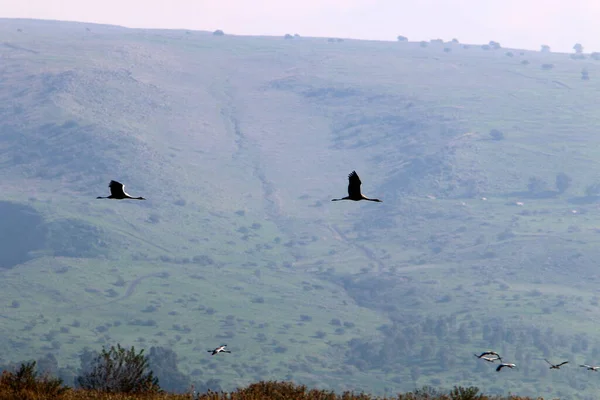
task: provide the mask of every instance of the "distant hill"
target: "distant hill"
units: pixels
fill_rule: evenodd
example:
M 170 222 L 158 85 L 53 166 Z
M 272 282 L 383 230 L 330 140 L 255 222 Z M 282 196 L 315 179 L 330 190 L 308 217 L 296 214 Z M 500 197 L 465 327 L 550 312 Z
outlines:
M 229 390 L 260 380 L 289 380 L 321 388 L 389 394 L 424 386 L 477 385 L 484 393 L 592 399 L 600 388 L 597 378 L 577 364 L 598 362 L 600 342 L 595 333 L 600 318 L 597 261 L 600 257 L 599 107 L 600 62 L 591 57 L 505 49 L 498 45 L 433 42 L 385 42 L 295 37 L 250 37 L 208 32 L 137 29 L 69 22 L 0 19 L 0 240 L 0 290 L 4 302 L 0 317 L 0 365 L 50 355 L 75 375 L 83 351 L 117 343 L 174 350 L 180 370 L 191 381 Z M 381 198 L 384 203 L 329 202 L 345 195 L 349 172 L 358 171 L 365 195 Z M 498 373 L 472 353 L 494 348 L 520 369 Z M 101 200 L 111 179 L 123 182 L 131 195 L 147 197 L 146 202 Z M 226 342 L 233 353 L 214 359 L 205 350 Z M 568 367 L 550 371 L 543 359 L 570 360 Z

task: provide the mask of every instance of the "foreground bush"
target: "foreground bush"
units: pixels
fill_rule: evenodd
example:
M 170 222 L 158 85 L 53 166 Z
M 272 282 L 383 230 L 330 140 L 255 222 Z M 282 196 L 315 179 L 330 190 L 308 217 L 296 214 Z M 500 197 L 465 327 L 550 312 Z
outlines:
M 36 369 L 36 361 L 22 364 L 16 371 L 4 371 L 0 377 L 0 400 L 11 399 L 27 400 L 48 399 L 61 399 L 70 389 L 62 385 L 62 380 L 58 378 L 54 378 L 47 376 L 38 376 Z
M 455 387 L 449 391 L 442 391 L 426 386 L 409 393 L 388 397 L 376 397 L 361 393 L 346 392 L 339 394 L 326 390 L 310 389 L 302 385 L 298 385 L 288 382 L 261 381 L 229 393 L 221 393 L 211 392 L 195 395 L 191 393 L 185 394 L 154 393 L 107 393 L 94 390 L 77 389 L 71 390 L 60 385 L 60 380 L 55 380 L 37 377 L 29 364 L 21 368 L 21 373 L 5 373 L 0 380 L 0 400 L 153 400 L 544 400 L 511 396 L 507 397 L 487 396 L 479 393 L 479 389 L 475 387 Z
M 109 350 L 103 349 L 101 353 L 96 356 L 91 365 L 87 366 L 85 371 L 77 380 L 80 387 L 84 389 L 93 390 L 104 393 L 157 393 L 161 391 L 157 379 L 149 368 L 147 357 L 143 355 L 144 349 L 137 354 L 133 346 L 128 351 L 118 344 L 117 347 L 112 346 Z

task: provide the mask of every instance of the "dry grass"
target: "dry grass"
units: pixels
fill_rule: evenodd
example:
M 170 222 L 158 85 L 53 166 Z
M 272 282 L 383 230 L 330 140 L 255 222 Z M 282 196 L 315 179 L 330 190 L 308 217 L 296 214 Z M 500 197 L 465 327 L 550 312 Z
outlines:
M 478 394 L 477 388 L 468 388 L 456 387 L 448 393 L 442 393 L 434 391 L 421 390 L 392 397 L 374 397 L 367 394 L 346 392 L 339 394 L 330 391 L 313 389 L 287 382 L 262 381 L 229 393 L 210 392 L 199 395 L 194 399 L 191 393 L 185 394 L 156 393 L 150 394 L 109 394 L 88 390 L 68 389 L 61 393 L 55 391 L 43 392 L 46 386 L 42 385 L 24 388 L 16 388 L 6 384 L 5 373 L 0 380 L 0 400 L 533 400 L 532 398 L 511 396 L 507 397 L 489 396 Z M 535 400 L 544 400 L 541 397 Z

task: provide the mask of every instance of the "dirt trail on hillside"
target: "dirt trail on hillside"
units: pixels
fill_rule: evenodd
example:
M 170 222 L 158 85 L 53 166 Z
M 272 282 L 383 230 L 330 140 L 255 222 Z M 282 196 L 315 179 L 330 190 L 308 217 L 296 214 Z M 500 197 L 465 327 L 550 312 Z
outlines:
M 275 193 L 275 185 L 269 180 L 261 163 L 261 154 L 258 145 L 243 132 L 237 110 L 235 106 L 236 100 L 233 89 L 228 81 L 224 83 L 225 91 L 221 94 L 225 96 L 224 103 L 226 105 L 221 108 L 221 115 L 228 131 L 234 136 L 237 148 L 233 155 L 233 159 L 244 157 L 251 160 L 253 176 L 257 178 L 262 189 L 263 197 L 267 202 L 268 206 L 264 209 L 270 219 L 282 229 L 278 222 L 283 216 L 280 203 Z
M 332 232 L 336 236 L 340 238 L 346 244 L 351 247 L 359 249 L 364 255 L 368 260 L 377 265 L 379 274 L 385 271 L 386 267 L 385 263 L 378 259 L 374 252 L 367 247 L 361 244 L 357 243 L 357 241 L 348 239 L 347 237 L 336 225 L 328 224 L 327 226 Z
M 284 233 L 288 232 L 288 228 L 281 220 L 286 218 L 282 209 L 280 200 L 276 193 L 275 185 L 267 179 L 267 175 L 261 161 L 261 153 L 258 145 L 243 132 L 237 110 L 235 109 L 236 100 L 233 89 L 227 81 L 225 86 L 225 92 L 220 94 L 225 96 L 224 106 L 221 110 L 223 121 L 230 133 L 234 136 L 237 148 L 233 155 L 233 159 L 242 157 L 250 159 L 253 167 L 253 176 L 257 178 L 262 188 L 263 196 L 267 203 L 264 211 L 268 216 L 277 226 L 280 231 Z M 347 238 L 337 227 L 328 224 L 323 225 L 350 247 L 356 248 L 360 250 L 368 260 L 377 266 L 379 272 L 383 272 L 386 267 L 384 263 L 378 259 L 374 252 L 365 246 Z M 290 232 L 289 236 L 294 236 L 294 232 Z

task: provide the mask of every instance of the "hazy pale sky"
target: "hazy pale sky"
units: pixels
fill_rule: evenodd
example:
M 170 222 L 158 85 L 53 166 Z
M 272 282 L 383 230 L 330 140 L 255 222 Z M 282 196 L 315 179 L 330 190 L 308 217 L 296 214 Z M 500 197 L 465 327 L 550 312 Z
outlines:
M 503 46 L 538 50 L 541 44 L 547 44 L 555 51 L 573 52 L 572 47 L 577 41 L 583 44 L 585 52 L 600 51 L 600 0 L 205 0 L 0 0 L 0 17 L 50 19 L 112 24 L 130 27 L 205 30 L 223 29 L 226 33 L 261 35 L 282 35 L 286 33 L 297 33 L 303 36 L 318 36 L 386 40 L 394 40 L 399 35 L 407 36 L 411 40 L 426 40 L 438 38 L 449 40 L 456 38 L 465 43 L 486 43 L 490 40 L 498 41 Z

